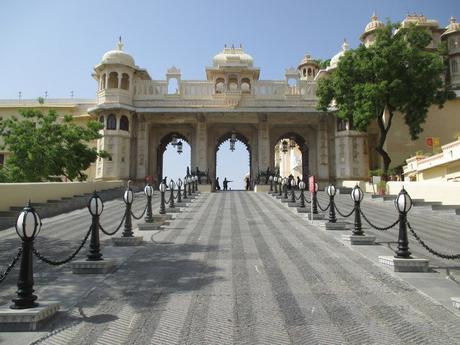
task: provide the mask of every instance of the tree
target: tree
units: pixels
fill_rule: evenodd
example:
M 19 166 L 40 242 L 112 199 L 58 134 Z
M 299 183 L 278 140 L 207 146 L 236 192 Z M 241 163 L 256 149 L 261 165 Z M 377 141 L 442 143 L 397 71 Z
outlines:
M 370 124 L 375 120 L 379 130 L 379 138 L 376 150 L 382 157 L 384 174 L 388 174 L 391 158 L 384 148 L 386 139 L 396 113 L 400 113 L 408 127 L 411 139 L 415 140 L 423 130 L 422 126 L 426 119 L 428 109 L 433 103 L 442 107 L 446 100 L 453 97 L 453 93 L 448 90 L 443 81 L 445 68 L 441 52 L 425 49 L 431 41 L 431 36 L 425 29 L 415 26 L 403 28 L 399 24 L 389 23 L 375 31 L 375 41 L 368 48 L 362 44 L 356 49 L 348 51 L 342 56 L 335 71 L 329 76 L 319 81 L 317 92 L 319 98 L 318 109 L 326 111 L 334 99 L 338 118 L 349 120 L 357 130 L 366 131 Z
M 86 180 L 87 176 L 84 172 L 98 157 L 108 157 L 107 153 L 88 146 L 88 142 L 100 138 L 99 131 L 103 126 L 95 121 L 90 121 L 84 126 L 80 126 L 74 123 L 72 117 L 67 115 L 60 121 L 58 114 L 52 109 L 46 114 L 37 109 L 20 110 L 21 118 L 13 117 L 5 119 L 0 118 L 0 135 L 3 140 L 3 146 L 9 153 L 5 167 L 1 170 L 0 180 L 12 182 L 31 182 L 48 181 L 59 176 L 64 176 L 70 180 L 78 179 L 80 181 Z

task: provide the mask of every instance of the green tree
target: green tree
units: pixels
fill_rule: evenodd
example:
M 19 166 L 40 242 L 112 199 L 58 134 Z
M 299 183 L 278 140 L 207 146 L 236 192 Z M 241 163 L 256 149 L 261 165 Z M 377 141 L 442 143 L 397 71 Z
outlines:
M 411 139 L 415 140 L 423 130 L 422 126 L 426 119 L 428 109 L 433 103 L 442 107 L 446 100 L 453 97 L 453 93 L 448 91 L 442 79 L 445 74 L 445 68 L 441 51 L 434 51 L 426 49 L 431 41 L 431 36 L 425 29 L 415 26 L 403 28 L 398 24 L 388 22 L 384 27 L 377 29 L 374 43 L 368 47 L 361 45 L 356 49 L 348 51 L 341 58 L 335 71 L 329 76 L 319 81 L 317 92 L 319 98 L 318 109 L 326 111 L 334 99 L 338 117 L 349 120 L 357 130 L 366 131 L 372 122 L 376 121 L 379 131 L 379 138 L 376 150 L 382 157 L 384 174 L 388 174 L 391 158 L 384 148 L 386 139 L 396 113 L 401 113 L 408 128 Z
M 99 157 L 108 157 L 107 153 L 88 146 L 88 142 L 100 138 L 99 130 L 103 127 L 100 123 L 93 121 L 87 122 L 85 126 L 80 126 L 74 123 L 72 117 L 67 115 L 61 120 L 55 110 L 50 110 L 45 115 L 41 110 L 29 109 L 20 111 L 21 118 L 13 117 L 5 119 L 0 119 L 0 135 L 2 139 L 2 145 L 9 153 L 5 167 L 1 170 L 0 180 L 12 182 L 35 182 L 52 180 L 58 176 L 65 176 L 71 181 L 77 179 L 83 182 L 88 176 L 83 172 Z

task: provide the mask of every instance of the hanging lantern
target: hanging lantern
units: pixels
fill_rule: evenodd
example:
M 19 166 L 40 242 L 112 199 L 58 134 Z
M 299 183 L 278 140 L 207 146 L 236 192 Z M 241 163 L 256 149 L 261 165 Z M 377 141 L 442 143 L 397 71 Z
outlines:
M 237 139 L 235 130 L 233 130 L 231 134 L 231 141 L 236 142 Z
M 235 149 L 235 141 L 231 140 L 230 141 L 230 150 L 233 152 Z
M 290 139 L 290 148 L 293 148 L 291 149 L 295 148 L 296 144 L 295 140 L 292 136 Z
M 172 142 L 171 142 L 173 146 L 176 146 L 178 142 L 178 139 L 176 135 L 174 133 L 172 136 Z
M 179 141 L 179 143 L 178 141 L 176 145 L 177 149 L 177 153 L 180 154 L 183 152 L 182 147 L 183 149 L 183 145 L 181 141 Z
M 283 140 L 282 143 L 282 151 L 283 153 L 287 153 L 288 151 L 288 142 L 287 140 Z

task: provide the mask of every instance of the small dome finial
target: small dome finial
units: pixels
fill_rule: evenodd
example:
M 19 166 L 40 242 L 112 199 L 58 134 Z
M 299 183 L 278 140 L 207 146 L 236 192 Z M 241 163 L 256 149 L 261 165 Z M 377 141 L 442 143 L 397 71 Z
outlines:
M 376 11 L 373 11 L 373 13 L 371 17 L 372 22 L 373 21 L 377 21 L 378 19 L 377 14 L 376 16 Z
M 117 49 L 121 51 L 123 50 L 123 47 L 122 38 L 120 35 L 119 38 L 117 45 Z
M 457 22 L 456 17 L 452 16 L 451 15 L 450 22 L 451 23 L 456 23 Z
M 342 45 L 342 49 L 343 51 L 347 51 L 349 49 L 349 45 L 346 38 L 344 38 L 344 41 Z

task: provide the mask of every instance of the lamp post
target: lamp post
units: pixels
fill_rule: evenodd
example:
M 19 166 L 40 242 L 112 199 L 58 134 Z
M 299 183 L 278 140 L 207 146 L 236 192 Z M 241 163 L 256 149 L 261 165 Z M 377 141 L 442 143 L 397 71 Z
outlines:
M 273 177 L 274 187 L 274 194 L 277 195 L 278 193 L 278 178 L 276 175 Z
M 187 176 L 185 177 L 184 178 L 184 185 L 183 198 L 186 199 L 187 199 L 187 188 L 188 180 Z
M 195 189 L 197 193 L 199 192 L 198 187 L 198 176 L 195 176 L 195 186 L 196 188 Z
M 29 201 L 17 218 L 16 223 L 16 231 L 22 242 L 22 250 L 19 274 L 17 285 L 17 298 L 13 299 L 13 304 L 9 307 L 12 309 L 23 309 L 32 308 L 38 306 L 38 303 L 36 302 L 37 296 L 33 294 L 34 290 L 33 269 L 33 244 L 34 240 L 40 231 L 42 225 L 40 217 L 33 207 L 31 205 Z
M 122 237 L 133 237 L 131 208 L 133 202 L 134 196 L 134 194 L 130 186 L 131 181 L 128 181 L 128 186 L 123 195 L 123 200 L 126 206 L 125 209 L 125 217 L 124 230 L 122 234 Z
M 292 179 L 290 183 L 291 185 L 291 202 L 295 203 L 295 188 L 297 185 L 296 181 L 294 180 L 296 179 Z
M 171 179 L 169 184 L 170 192 L 170 202 L 169 206 L 170 208 L 174 208 L 175 207 L 174 202 L 174 192 L 175 182 Z
M 337 219 L 336 220 L 335 207 L 335 203 L 334 198 L 336 194 L 336 188 L 335 186 L 331 184 L 326 189 L 326 191 L 329 197 L 329 218 L 328 222 L 331 223 L 336 223 Z
M 286 177 L 282 179 L 282 183 L 284 191 L 284 194 L 283 199 L 288 199 L 288 188 L 286 187 L 288 187 L 287 183 L 288 185 L 288 180 Z
M 188 193 L 191 198 L 192 194 L 192 177 L 190 176 L 187 177 L 188 186 L 189 190 L 188 188 Z
M 270 186 L 270 192 L 273 192 L 273 175 L 271 175 L 269 176 Z
M 103 211 L 104 206 L 103 202 L 96 192 L 95 190 L 94 192 L 90 199 L 89 199 L 87 207 L 92 217 L 91 234 L 88 254 L 86 261 L 98 261 L 103 260 L 102 255 L 100 251 L 100 244 L 99 229 L 100 227 L 99 222 L 99 218 Z
M 181 188 L 183 183 L 181 179 L 179 178 L 177 182 L 178 191 L 178 195 L 177 202 L 180 203 L 182 202 L 181 195 Z
M 162 182 L 161 182 L 159 187 L 160 193 L 160 207 L 159 214 L 164 214 L 166 213 L 165 204 L 165 197 L 166 185 Z
M 279 197 L 282 197 L 282 182 L 283 178 L 280 176 L 278 176 L 279 192 Z
M 152 203 L 151 201 L 153 193 L 153 187 L 149 184 L 145 186 L 144 191 L 145 196 L 146 194 L 147 200 L 147 206 L 146 217 L 143 219 L 147 222 L 145 223 L 153 223 L 154 219 L 153 220 L 152 207 Z
M 319 188 L 318 183 L 315 183 L 313 192 L 312 190 L 311 192 L 312 194 L 311 203 L 312 201 L 312 213 L 314 214 L 318 214 L 317 197 L 317 193 Z
M 300 206 L 301 208 L 305 208 L 304 192 L 306 185 L 304 181 L 303 180 L 299 182 L 300 196 Z
M 351 197 L 354 202 L 354 212 L 355 216 L 354 221 L 354 228 L 352 232 L 354 236 L 355 235 L 361 236 L 365 234 L 362 230 L 361 218 L 360 211 L 360 203 L 362 200 L 364 195 L 361 189 L 357 184 L 353 189 L 351 193 Z
M 411 258 L 411 252 L 409 251 L 409 247 L 406 224 L 407 220 L 407 214 L 412 206 L 412 200 L 407 192 L 403 187 L 397 197 L 395 201 L 395 206 L 399 212 L 399 224 L 398 247 L 395 257 L 398 258 Z

